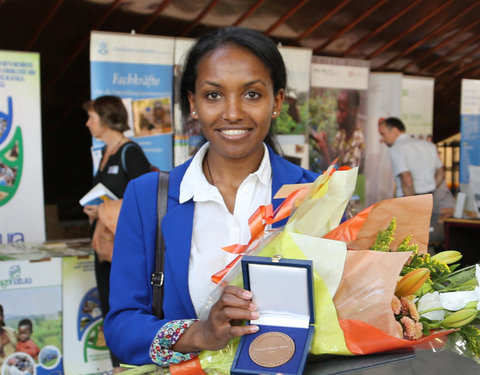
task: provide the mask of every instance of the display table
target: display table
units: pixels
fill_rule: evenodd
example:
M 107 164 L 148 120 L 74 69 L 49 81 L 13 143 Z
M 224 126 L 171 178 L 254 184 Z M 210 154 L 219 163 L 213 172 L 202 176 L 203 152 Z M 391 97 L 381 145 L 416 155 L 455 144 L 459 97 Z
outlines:
M 112 365 L 109 352 L 106 346 L 103 331 L 103 323 L 94 272 L 94 256 L 88 240 L 82 241 L 54 242 L 37 244 L 21 243 L 0 245 L 0 302 L 4 311 L 4 321 L 9 330 L 17 332 L 27 319 L 31 322 L 33 330 L 31 341 L 39 349 L 16 351 L 15 342 L 11 342 L 8 348 L 0 359 L 0 374 L 29 373 L 39 375 L 68 375 L 105 374 L 111 373 Z
M 459 251 L 464 255 L 461 262 L 463 266 L 471 265 L 480 262 L 480 219 L 467 219 L 448 218 L 444 219 L 445 241 L 445 250 L 455 250 Z

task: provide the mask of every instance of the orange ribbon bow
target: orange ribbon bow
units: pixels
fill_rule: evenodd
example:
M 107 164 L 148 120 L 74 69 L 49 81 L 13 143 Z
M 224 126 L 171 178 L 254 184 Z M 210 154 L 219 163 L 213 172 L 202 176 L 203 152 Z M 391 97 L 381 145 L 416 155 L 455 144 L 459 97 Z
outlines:
M 238 256 L 223 269 L 210 277 L 214 283 L 218 284 L 229 271 L 241 258 L 252 244 L 263 236 L 265 230 L 265 226 L 282 220 L 290 215 L 297 199 L 300 198 L 304 198 L 309 188 L 305 187 L 292 192 L 274 212 L 272 204 L 260 206 L 248 220 L 251 234 L 251 238 L 248 244 L 244 245 L 237 244 L 224 247 L 223 250 L 233 254 L 238 254 Z

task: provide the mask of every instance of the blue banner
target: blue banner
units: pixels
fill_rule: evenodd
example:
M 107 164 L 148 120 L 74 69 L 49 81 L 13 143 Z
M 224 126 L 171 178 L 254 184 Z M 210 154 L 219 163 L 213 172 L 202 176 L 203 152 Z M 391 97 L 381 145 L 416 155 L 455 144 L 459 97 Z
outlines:
M 136 142 L 142 147 L 151 164 L 162 170 L 170 170 L 173 165 L 173 71 L 174 39 L 170 38 L 99 32 L 92 32 L 90 49 L 91 69 L 91 97 L 95 98 L 104 95 L 115 95 L 122 98 L 129 114 L 129 124 L 131 129 L 124 134 Z M 103 142 L 93 139 L 93 151 L 98 150 Z M 94 172 L 96 170 L 94 154 Z

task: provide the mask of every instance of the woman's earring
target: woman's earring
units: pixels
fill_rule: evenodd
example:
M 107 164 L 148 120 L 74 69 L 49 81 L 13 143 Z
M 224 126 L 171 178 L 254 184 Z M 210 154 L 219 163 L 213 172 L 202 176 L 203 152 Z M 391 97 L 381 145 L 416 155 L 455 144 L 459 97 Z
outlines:
M 196 111 L 192 111 L 191 115 L 192 113 L 192 116 L 194 116 L 196 115 Z
M 276 110 L 275 112 L 274 110 L 273 115 L 276 116 L 277 114 Z

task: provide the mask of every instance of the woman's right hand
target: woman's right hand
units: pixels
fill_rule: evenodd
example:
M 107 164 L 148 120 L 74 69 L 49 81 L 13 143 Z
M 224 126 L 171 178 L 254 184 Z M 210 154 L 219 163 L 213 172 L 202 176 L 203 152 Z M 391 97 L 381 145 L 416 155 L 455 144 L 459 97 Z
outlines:
M 254 325 L 241 325 L 244 320 L 250 320 L 258 318 L 257 306 L 251 301 L 252 293 L 239 287 L 233 286 L 227 286 L 224 289 L 218 301 L 212 307 L 207 321 L 198 321 L 188 328 L 172 349 L 176 351 L 185 353 L 206 350 L 218 350 L 224 348 L 231 338 L 253 333 L 258 332 L 258 326 Z

